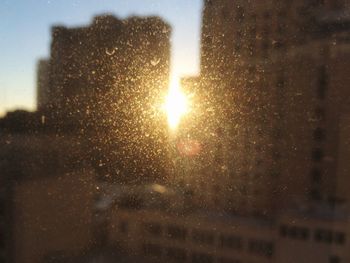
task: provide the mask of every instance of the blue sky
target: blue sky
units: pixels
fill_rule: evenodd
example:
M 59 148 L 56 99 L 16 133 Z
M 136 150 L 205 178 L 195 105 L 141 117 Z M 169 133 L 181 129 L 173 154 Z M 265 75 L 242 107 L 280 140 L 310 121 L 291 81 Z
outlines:
M 55 24 L 63 24 L 67 26 L 85 25 L 89 23 L 94 15 L 108 12 L 123 18 L 132 15 L 159 15 L 172 25 L 173 29 L 172 36 L 172 74 L 180 76 L 195 74 L 199 72 L 199 46 L 202 0 L 0 0 L 0 15 L 1 19 L 0 28 L 0 116 L 6 111 L 18 108 L 33 110 L 35 106 L 36 70 L 36 63 L 38 59 L 49 55 L 50 35 L 50 27 Z

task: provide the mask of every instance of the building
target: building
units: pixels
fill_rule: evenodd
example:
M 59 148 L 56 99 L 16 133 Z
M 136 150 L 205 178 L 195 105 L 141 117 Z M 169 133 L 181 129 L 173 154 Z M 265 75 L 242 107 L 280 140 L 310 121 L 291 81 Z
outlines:
M 223 262 L 271 262 L 271 259 L 274 255 L 273 230 L 270 225 L 263 222 L 236 219 L 236 221 L 232 218 L 226 218 L 226 220 L 215 219 L 211 220 L 204 219 L 207 215 L 200 216 L 195 214 L 182 216 L 167 214 L 155 211 L 122 211 L 114 210 L 111 215 L 111 224 L 109 230 L 110 235 L 109 242 L 119 244 L 127 251 L 141 255 L 146 258 L 148 257 L 158 259 L 162 262 L 196 262 L 200 263 Z
M 1 262 L 48 262 L 55 257 L 76 255 L 89 251 L 96 243 L 93 226 L 94 212 L 93 208 L 97 187 L 96 182 L 97 176 L 93 168 L 85 161 L 84 146 L 76 143 L 76 139 L 71 136 L 60 136 L 43 124 L 39 114 L 33 113 L 15 112 L 0 121 L 1 136 L 0 141 L 0 166 L 2 186 L 0 192 L 1 216 L 2 220 L 1 229 Z
M 96 160 L 94 165 L 101 178 L 115 180 L 114 171 L 118 171 L 118 180 L 128 180 L 132 181 L 161 179 L 166 177 L 166 158 L 167 154 L 166 143 L 166 121 L 160 110 L 163 99 L 168 87 L 170 50 L 170 26 L 159 17 L 131 17 L 121 20 L 111 15 L 102 15 L 94 18 L 90 26 L 71 28 L 61 26 L 52 27 L 52 35 L 49 82 L 47 94 L 49 103 L 45 114 L 56 123 L 70 132 L 74 130 L 81 138 L 89 138 L 91 159 Z
M 93 201 L 98 187 L 96 181 L 138 182 L 165 178 L 166 174 L 165 169 L 167 164 L 165 142 L 165 116 L 161 115 L 159 110 L 162 98 L 167 88 L 170 51 L 170 26 L 157 17 L 140 18 L 136 17 L 120 20 L 110 15 L 97 16 L 89 27 L 69 28 L 58 26 L 52 29 L 52 37 L 51 55 L 49 59 L 38 61 L 38 111 L 32 113 L 23 111 L 10 112 L 0 120 L 0 169 L 2 186 L 0 190 L 0 214 L 2 218 L 0 248 L 1 262 L 61 262 L 69 258 L 76 258 L 100 246 L 104 241 L 95 236 Z
M 339 183 L 347 180 L 339 174 L 339 161 L 347 157 L 338 154 L 348 140 L 341 130 L 347 129 L 344 122 L 348 114 L 349 92 L 346 86 L 349 81 L 348 75 L 345 71 L 350 60 L 349 46 L 349 3 L 345 1 L 261 1 L 233 1 L 225 0 L 211 1 L 204 1 L 201 50 L 201 82 L 215 113 L 208 116 L 207 123 L 213 123 L 213 141 L 218 154 L 204 157 L 213 168 L 209 175 L 203 173 L 202 180 L 205 191 L 199 187 L 196 192 L 199 197 L 204 192 L 214 200 L 208 207 L 226 209 L 225 206 L 240 214 L 253 214 L 261 216 L 272 216 L 287 207 L 294 206 L 298 203 L 326 200 L 337 203 L 348 198 Z M 207 184 L 207 178 L 211 178 L 213 182 Z
M 132 107 L 139 108 L 141 101 L 127 101 L 127 95 L 138 95 L 137 100 L 142 95 L 149 99 L 156 99 L 154 93 L 161 93 L 163 89 L 167 88 L 169 65 L 170 46 L 169 44 L 170 26 L 157 17 L 131 17 L 122 21 L 111 15 L 102 15 L 94 18 L 92 24 L 86 27 L 68 28 L 61 26 L 52 27 L 51 60 L 49 98 L 51 105 L 72 114 L 78 110 L 85 114 L 93 113 L 94 105 L 104 103 L 112 104 L 116 107 L 119 99 Z M 145 101 L 143 106 L 148 106 L 149 101 Z M 124 92 L 131 93 L 123 95 Z
M 242 263 L 247 262 L 251 263 L 266 262 L 275 263 L 314 262 L 331 263 L 348 262 L 350 256 L 349 251 L 349 213 L 343 209 L 336 209 L 328 204 L 321 204 L 317 206 L 286 210 L 273 219 L 259 218 L 252 216 L 238 216 L 231 213 L 221 213 L 200 209 L 187 210 L 185 206 L 178 206 L 171 209 L 164 209 L 157 205 L 162 202 L 165 208 L 174 203 L 173 197 L 168 199 L 169 195 L 165 194 L 169 189 L 157 186 L 163 191 L 152 199 L 128 188 L 124 195 L 117 191 L 113 191 L 114 195 L 106 194 L 99 200 L 106 205 L 97 207 L 96 212 L 105 218 L 103 225 L 106 230 L 106 245 L 119 247 L 121 251 L 156 262 Z M 132 202 L 125 202 L 125 197 L 137 196 L 138 203 Z
M 13 253 L 13 262 L 55 262 L 53 259 L 68 256 L 72 256 L 85 253 L 95 246 L 95 239 L 93 231 L 93 205 L 96 188 L 94 181 L 94 173 L 86 169 L 79 171 L 58 175 L 45 174 L 36 178 L 28 178 L 14 182 L 13 193 L 12 221 L 13 229 L 13 245 L 12 249 Z
M 49 86 L 50 62 L 49 60 L 42 59 L 38 61 L 37 66 L 37 108 L 38 110 L 42 110 L 46 107 L 48 107 L 49 99 L 48 101 L 49 93 L 48 95 L 49 90 Z
M 278 234 L 276 241 L 276 253 L 275 262 L 287 263 L 288 262 L 308 262 L 313 261 L 325 263 L 331 263 L 348 262 L 349 260 L 349 220 L 348 212 L 341 211 L 341 209 L 335 209 L 330 206 L 328 208 L 323 205 L 308 211 L 290 212 L 290 211 L 281 215 L 276 226 Z

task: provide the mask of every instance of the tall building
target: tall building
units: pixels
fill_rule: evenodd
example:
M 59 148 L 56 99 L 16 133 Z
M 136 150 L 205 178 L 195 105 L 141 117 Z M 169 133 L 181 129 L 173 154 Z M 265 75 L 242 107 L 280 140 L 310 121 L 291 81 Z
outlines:
M 201 81 L 217 113 L 210 121 L 216 125 L 216 136 L 213 140 L 217 146 L 220 158 L 208 158 L 207 162 L 219 168 L 210 175 L 219 187 L 214 187 L 215 183 L 205 186 L 209 196 L 220 201 L 211 203 L 213 207 L 229 205 L 236 212 L 245 214 L 272 215 L 284 208 L 310 201 L 327 201 L 336 202 L 349 199 L 342 186 L 347 181 L 344 171 L 348 170 L 345 164 L 344 144 L 348 144 L 348 139 L 345 135 L 349 93 L 346 87 L 349 79 L 346 69 L 350 60 L 349 25 L 349 1 L 254 1 L 208 0 L 204 2 L 201 50 Z M 204 182 L 208 175 L 203 176 Z
M 128 96 L 136 96 L 135 100 L 141 96 L 145 96 L 147 100 L 155 99 L 155 92 L 167 88 L 169 65 L 170 43 L 169 45 L 170 26 L 157 17 L 149 17 L 145 18 L 133 17 L 121 20 L 111 15 L 96 16 L 90 26 L 75 28 L 67 28 L 63 26 L 56 26 L 52 28 L 51 58 L 49 102 L 55 107 L 72 114 L 78 111 L 88 115 L 100 104 L 107 103 L 118 107 L 118 100 L 122 100 L 131 107 L 140 108 L 136 103 L 142 103 L 138 101 L 127 100 Z
M 49 102 L 48 98 L 49 96 L 48 91 L 49 93 L 49 87 L 50 61 L 46 59 L 42 59 L 38 61 L 37 66 L 37 108 L 38 110 L 42 110 L 46 108 L 47 107 Z
M 96 16 L 91 25 L 85 27 L 69 28 L 62 26 L 56 26 L 52 28 L 52 35 L 49 82 L 47 95 L 49 103 L 48 114 L 59 123 L 71 130 L 75 130 L 83 137 L 90 139 L 91 147 L 91 154 L 96 161 L 95 165 L 103 177 L 113 177 L 115 173 L 124 180 L 134 180 L 164 176 L 166 149 L 165 118 L 160 110 L 163 98 L 167 90 L 169 74 L 170 44 L 170 26 L 158 17 L 132 17 L 122 20 L 110 15 Z
M 209 208 L 207 213 L 194 209 L 170 213 L 144 208 L 136 212 L 129 209 L 111 210 L 110 242 L 120 244 L 125 249 L 144 256 L 168 262 L 311 262 L 336 263 L 349 261 L 349 210 L 339 205 L 343 200 L 348 206 L 349 138 L 349 92 L 346 87 L 350 80 L 346 72 L 350 62 L 349 26 L 345 2 L 337 1 L 247 1 L 208 1 L 204 5 L 201 72 L 199 77 L 184 79 L 182 83 L 185 91 L 194 92 L 194 108 L 180 125 L 178 139 L 183 141 L 178 144 L 180 174 L 192 191 L 194 206 Z M 228 215 L 227 211 L 245 215 L 257 215 L 265 217 Z

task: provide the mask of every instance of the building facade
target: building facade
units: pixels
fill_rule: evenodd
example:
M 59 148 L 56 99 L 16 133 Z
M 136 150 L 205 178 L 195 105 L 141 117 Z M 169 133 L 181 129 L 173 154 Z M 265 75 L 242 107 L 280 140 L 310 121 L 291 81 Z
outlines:
M 93 206 L 97 189 L 96 180 L 97 176 L 94 170 L 84 159 L 84 147 L 76 144 L 75 138 L 66 136 L 60 137 L 53 133 L 33 131 L 33 123 L 24 128 L 22 132 L 16 131 L 9 132 L 1 127 L 2 135 L 0 139 L 0 171 L 2 186 L 0 190 L 1 196 L 1 262 L 52 262 L 54 258 L 74 255 L 84 253 L 96 244 L 92 223 L 94 214 Z M 14 126 L 21 127 L 20 122 L 17 118 Z
M 115 170 L 119 180 L 127 180 L 136 181 L 142 178 L 152 180 L 158 178 L 165 177 L 166 171 L 166 121 L 160 109 L 168 87 L 170 50 L 170 39 L 171 27 L 159 17 L 131 17 L 121 20 L 111 15 L 96 16 L 90 26 L 71 28 L 60 26 L 52 27 L 52 37 L 49 75 L 47 114 L 49 119 L 64 127 L 70 132 L 74 129 L 81 138 L 89 138 L 92 159 L 96 161 L 96 168 L 105 179 L 115 178 Z
M 125 252 L 158 262 L 216 263 L 257 263 L 261 262 L 280 263 L 310 262 L 333 263 L 348 262 L 350 256 L 349 251 L 349 216 L 343 213 L 325 212 L 325 207 L 318 211 L 303 211 L 285 212 L 273 220 L 259 219 L 252 217 L 244 217 L 214 214 L 207 214 L 202 212 L 184 213 L 180 211 L 169 213 L 152 208 L 136 209 L 111 206 L 108 210 L 106 225 L 108 230 L 106 239 L 108 244 L 117 245 Z
M 49 89 L 50 81 L 49 83 L 50 65 L 50 61 L 45 59 L 42 59 L 38 61 L 37 66 L 37 108 L 38 110 L 42 110 L 49 105 L 49 99 L 48 97 L 49 95 Z
M 216 181 L 196 191 L 199 196 L 205 191 L 219 202 L 211 202 L 211 207 L 221 207 L 226 210 L 225 204 L 237 213 L 271 216 L 282 209 L 306 202 L 328 201 L 338 203 L 347 199 L 338 182 L 346 179 L 339 174 L 339 161 L 347 157 L 338 154 L 347 140 L 341 130 L 347 129 L 342 124 L 347 113 L 349 92 L 346 86 L 349 80 L 346 70 L 350 56 L 349 49 L 349 3 L 345 1 L 247 1 L 204 1 L 201 49 L 201 83 L 216 113 L 206 121 L 214 124 L 212 130 L 215 147 L 219 156 L 209 156 L 206 161 L 214 167 L 210 175 L 202 175 L 202 181 L 206 181 L 208 177 Z

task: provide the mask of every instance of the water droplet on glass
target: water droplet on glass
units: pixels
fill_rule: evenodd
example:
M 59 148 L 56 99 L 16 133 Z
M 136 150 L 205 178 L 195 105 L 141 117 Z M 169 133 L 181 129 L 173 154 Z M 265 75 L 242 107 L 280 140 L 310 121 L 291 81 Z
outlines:
M 160 61 L 160 58 L 155 58 L 151 60 L 151 64 L 152 66 L 156 66 Z
M 115 49 L 109 50 L 107 47 L 105 51 L 107 55 L 111 56 L 115 54 Z

